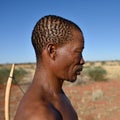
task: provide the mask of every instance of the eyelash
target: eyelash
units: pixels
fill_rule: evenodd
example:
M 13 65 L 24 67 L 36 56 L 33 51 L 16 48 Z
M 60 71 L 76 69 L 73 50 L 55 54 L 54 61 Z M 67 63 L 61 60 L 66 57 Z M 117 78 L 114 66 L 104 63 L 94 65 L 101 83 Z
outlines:
M 80 59 L 82 57 L 82 53 L 80 53 L 79 55 Z

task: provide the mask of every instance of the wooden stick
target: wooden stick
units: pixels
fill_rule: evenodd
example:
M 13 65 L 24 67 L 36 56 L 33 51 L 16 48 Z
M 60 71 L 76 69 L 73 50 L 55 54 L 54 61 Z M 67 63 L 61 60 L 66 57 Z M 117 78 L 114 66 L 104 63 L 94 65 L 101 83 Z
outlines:
M 11 72 L 10 70 L 10 75 L 9 75 L 6 87 L 5 98 L 5 120 L 9 120 L 10 119 L 9 106 L 10 92 L 12 81 L 14 69 L 15 65 L 13 64 L 12 63 Z

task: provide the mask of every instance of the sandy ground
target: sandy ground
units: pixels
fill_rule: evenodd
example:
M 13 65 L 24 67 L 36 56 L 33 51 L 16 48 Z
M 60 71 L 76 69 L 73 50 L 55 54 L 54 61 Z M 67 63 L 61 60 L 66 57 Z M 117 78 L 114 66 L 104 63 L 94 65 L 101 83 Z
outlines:
M 73 105 L 78 114 L 79 118 L 79 120 L 120 120 L 120 81 L 118 80 L 110 80 L 112 81 L 102 82 L 93 82 L 88 84 L 78 85 L 72 85 L 74 86 L 68 85 L 64 85 L 63 89 L 71 101 L 71 102 Z M 23 94 L 17 85 L 12 85 L 10 100 L 10 120 L 13 120 L 17 107 L 21 98 L 22 98 Z M 1 85 L 0 88 L 0 120 L 4 120 L 4 100 L 5 86 Z M 29 85 L 25 84 L 26 85 L 20 87 L 24 88 L 24 92 Z

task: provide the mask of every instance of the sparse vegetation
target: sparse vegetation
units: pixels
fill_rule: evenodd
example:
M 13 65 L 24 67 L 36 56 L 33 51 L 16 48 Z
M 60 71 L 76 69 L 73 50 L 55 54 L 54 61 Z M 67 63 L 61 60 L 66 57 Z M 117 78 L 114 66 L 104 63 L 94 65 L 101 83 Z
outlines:
M 10 70 L 7 68 L 2 68 L 4 69 L 0 69 L 0 84 L 5 84 L 8 78 Z
M 82 83 L 89 83 L 90 80 L 97 81 L 102 81 L 107 79 L 105 78 L 109 79 L 107 80 L 120 79 L 120 73 L 119 75 L 120 67 L 120 61 L 94 61 L 90 62 L 92 61 L 87 61 L 85 65 L 84 66 L 82 73 L 78 78 L 77 82 L 74 84 L 78 85 Z M 15 84 L 19 82 L 20 80 L 23 84 L 25 79 L 28 83 L 31 82 L 32 77 L 34 74 L 35 68 L 35 66 L 36 68 L 35 63 L 24 63 L 20 64 L 16 64 L 14 74 L 15 81 L 14 79 L 13 82 Z M 8 78 L 11 67 L 11 65 L 9 64 L 0 64 L 0 84 L 6 84 L 6 82 Z
M 91 80 L 98 81 L 105 81 L 106 80 L 105 75 L 107 74 L 106 70 L 99 66 L 97 67 L 90 67 L 86 69 L 86 73 L 90 78 Z
M 1 70 L 0 68 L 0 84 L 6 84 L 9 76 L 10 70 L 10 68 L 4 67 L 3 66 Z M 23 69 L 21 68 L 19 69 L 15 69 L 14 74 L 13 80 L 13 84 L 17 84 L 25 75 L 26 74 L 28 73 Z
M 94 66 L 95 64 L 95 62 L 89 62 L 90 66 Z
M 16 69 L 14 73 L 14 84 L 15 84 L 19 83 L 20 79 L 21 81 L 27 73 L 28 72 L 23 69 L 21 67 L 20 69 Z
M 105 65 L 106 63 L 106 61 L 101 61 L 101 65 Z

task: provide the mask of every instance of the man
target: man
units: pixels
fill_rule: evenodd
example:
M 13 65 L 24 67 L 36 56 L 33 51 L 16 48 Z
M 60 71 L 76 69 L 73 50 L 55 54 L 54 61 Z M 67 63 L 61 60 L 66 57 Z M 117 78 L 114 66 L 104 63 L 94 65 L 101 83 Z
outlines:
M 33 81 L 30 87 L 22 99 L 19 107 L 15 117 L 15 120 L 78 120 L 78 119 L 77 115 L 70 102 L 66 96 L 62 88 L 62 87 L 64 80 L 66 80 L 72 82 L 76 81 L 77 77 L 77 75 L 79 75 L 82 70 L 82 66 L 84 63 L 83 56 L 82 58 L 82 53 L 84 46 L 84 40 L 82 32 L 80 28 L 74 23 L 68 20 L 58 16 L 50 15 L 42 18 L 38 21 L 34 28 L 32 35 L 32 43 L 35 50 L 37 62 L 36 63 L 36 69 Z

